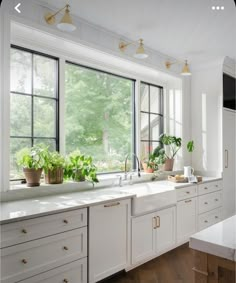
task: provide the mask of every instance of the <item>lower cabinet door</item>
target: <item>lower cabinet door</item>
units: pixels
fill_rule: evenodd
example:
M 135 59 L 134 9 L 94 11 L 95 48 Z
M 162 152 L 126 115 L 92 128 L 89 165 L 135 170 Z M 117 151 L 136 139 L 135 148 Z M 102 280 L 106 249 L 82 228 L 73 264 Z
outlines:
M 89 208 L 89 282 L 92 283 L 100 280 L 126 268 L 130 263 L 130 213 L 131 215 L 130 199 L 126 200 L 121 200 L 95 206 Z
M 80 260 L 75 261 L 69 264 L 64 265 L 58 268 L 56 268 L 47 272 L 45 272 L 36 276 L 28 278 L 28 279 L 21 281 L 21 283 L 87 283 L 87 257 Z
M 155 235 L 156 219 L 154 218 L 154 214 L 148 214 L 146 215 L 137 217 L 132 219 L 132 252 L 131 254 L 132 264 L 136 264 L 141 263 L 150 258 L 154 256 L 155 256 Z
M 177 243 L 180 244 L 189 241 L 189 237 L 195 233 L 196 231 L 196 216 L 197 202 L 197 198 L 193 198 L 185 200 L 184 200 L 177 203 Z
M 176 242 L 175 238 L 176 234 L 175 232 L 176 226 L 176 207 L 172 207 L 157 212 L 155 213 L 156 221 L 156 227 L 155 231 L 156 235 L 155 234 L 156 242 L 156 251 L 157 255 L 161 254 L 169 250 L 174 247 Z

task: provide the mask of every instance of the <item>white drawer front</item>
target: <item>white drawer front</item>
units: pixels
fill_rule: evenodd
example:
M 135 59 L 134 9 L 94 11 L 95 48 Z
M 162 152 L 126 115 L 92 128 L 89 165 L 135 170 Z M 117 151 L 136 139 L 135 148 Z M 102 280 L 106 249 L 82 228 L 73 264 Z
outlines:
M 191 186 L 187 187 L 176 189 L 177 195 L 177 199 L 178 201 L 197 196 L 197 186 Z
M 0 247 L 6 247 L 36 239 L 67 231 L 85 226 L 87 226 L 87 210 L 86 208 L 51 215 L 47 216 L 39 217 L 33 219 L 25 220 L 8 224 L 1 225 L 1 240 Z
M 209 182 L 198 185 L 198 194 L 201 195 L 217 191 L 222 189 L 222 181 L 215 181 L 213 182 Z
M 80 260 L 75 261 L 71 263 L 64 265 L 60 267 L 41 274 L 22 281 L 20 282 L 23 283 L 87 283 L 87 257 Z
M 56 267 L 87 256 L 87 227 L 78 229 L 48 237 L 2 249 L 1 254 L 2 282 L 16 282 Z
M 219 208 L 212 211 L 208 212 L 207 212 L 203 214 L 198 217 L 198 229 L 199 231 L 204 229 L 220 221 L 221 221 L 222 217 L 222 210 L 223 209 Z
M 221 206 L 222 204 L 222 192 L 220 191 L 217 192 L 208 194 L 200 196 L 199 197 L 199 203 L 198 201 L 199 207 L 199 214 L 209 211 Z

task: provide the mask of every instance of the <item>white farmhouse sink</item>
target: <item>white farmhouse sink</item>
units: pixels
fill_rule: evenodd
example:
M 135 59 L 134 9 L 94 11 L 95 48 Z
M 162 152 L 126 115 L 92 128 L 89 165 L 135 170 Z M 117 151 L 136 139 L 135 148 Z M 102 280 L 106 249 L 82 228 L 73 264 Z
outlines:
M 136 184 L 121 188 L 122 190 L 127 192 L 136 194 L 136 196 L 132 198 L 132 215 L 139 215 L 148 212 L 158 210 L 162 208 L 176 204 L 177 200 L 175 187 L 167 184 L 158 184 L 158 182 L 147 182 L 149 183 Z

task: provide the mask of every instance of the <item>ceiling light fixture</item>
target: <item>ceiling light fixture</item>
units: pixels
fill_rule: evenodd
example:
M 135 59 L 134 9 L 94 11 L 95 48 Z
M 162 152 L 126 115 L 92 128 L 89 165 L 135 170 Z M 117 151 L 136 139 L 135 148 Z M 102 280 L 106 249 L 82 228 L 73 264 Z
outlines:
M 73 23 L 70 14 L 70 9 L 69 11 L 70 6 L 68 4 L 63 7 L 63 8 L 59 10 L 55 13 L 54 14 L 50 13 L 50 12 L 45 15 L 45 17 L 44 17 L 46 22 L 51 25 L 55 24 L 55 16 L 62 11 L 65 10 L 64 16 L 62 17 L 61 21 L 57 24 L 57 28 L 63 31 L 70 32 L 74 31 L 76 28 L 76 27 Z
M 121 43 L 120 41 L 119 47 L 120 51 L 125 52 L 126 48 L 130 45 L 135 45 L 138 41 L 139 45 L 137 49 L 136 50 L 136 51 L 133 56 L 138 59 L 145 59 L 149 56 L 148 55 L 145 51 L 144 46 L 143 39 L 138 39 L 140 40 L 128 43 L 122 41 Z
M 191 73 L 188 62 L 186 59 L 184 65 L 182 69 L 181 75 L 186 76 L 191 76 Z M 166 68 L 169 69 L 170 69 L 171 65 L 176 64 L 182 63 L 178 61 L 174 62 L 166 61 L 165 64 Z

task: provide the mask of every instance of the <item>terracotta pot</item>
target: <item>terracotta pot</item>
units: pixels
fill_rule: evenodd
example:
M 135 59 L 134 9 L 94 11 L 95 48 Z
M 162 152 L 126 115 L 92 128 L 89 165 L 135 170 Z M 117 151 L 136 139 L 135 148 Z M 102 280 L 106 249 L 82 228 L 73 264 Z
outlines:
M 83 176 L 81 170 L 76 170 L 75 173 L 75 177 L 74 175 L 73 181 L 78 182 L 86 181 L 85 180 L 85 176 Z
M 142 166 L 144 170 L 145 173 L 153 173 L 154 171 L 154 169 L 147 166 L 147 163 L 143 162 L 142 161 Z
M 48 170 L 47 174 L 46 172 L 45 175 L 45 183 L 48 184 L 59 184 L 63 183 L 63 168 L 56 168 L 53 170 Z
M 165 160 L 164 171 L 172 171 L 173 170 L 174 160 L 175 159 L 167 159 Z
M 42 172 L 42 169 L 37 169 L 23 168 L 23 171 L 26 179 L 27 185 L 27 187 L 31 187 L 40 186 L 40 180 Z

